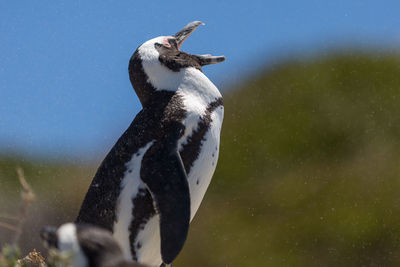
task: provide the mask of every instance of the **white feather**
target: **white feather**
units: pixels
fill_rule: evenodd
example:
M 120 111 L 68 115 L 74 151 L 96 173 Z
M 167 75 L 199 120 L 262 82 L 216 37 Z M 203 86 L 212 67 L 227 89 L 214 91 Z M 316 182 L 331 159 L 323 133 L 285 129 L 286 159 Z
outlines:
M 222 106 L 216 109 L 211 115 L 212 121 L 209 131 L 206 133 L 198 158 L 195 160 L 188 176 L 188 180 L 191 200 L 191 220 L 192 220 L 200 205 L 213 176 L 217 163 L 219 152 L 220 133 L 224 111 Z
M 145 153 L 150 147 L 154 143 L 151 141 L 142 148 L 138 150 L 138 152 L 133 155 L 131 159 L 126 165 L 127 169 L 124 175 L 121 185 L 122 190 L 119 197 L 119 202 L 117 214 L 117 219 L 114 225 L 114 230 L 113 234 L 116 239 L 119 243 L 123 251 L 124 255 L 127 260 L 132 258 L 130 247 L 129 232 L 129 228 L 131 221 L 135 219 L 132 215 L 133 206 L 132 199 L 138 194 L 139 188 L 145 188 L 145 186 L 142 182 L 140 178 L 140 172 L 142 159 Z
M 159 266 L 162 264 L 161 251 L 160 227 L 159 225 L 160 221 L 159 219 L 159 215 L 155 215 L 147 222 L 143 230 L 140 231 L 137 237 L 135 245 L 137 247 L 138 243 L 141 242 L 141 248 L 137 250 L 137 255 L 140 262 L 146 264 L 150 266 Z
M 88 266 L 88 262 L 86 257 L 79 244 L 77 237 L 76 226 L 72 223 L 66 223 L 59 227 L 57 231 L 58 241 L 58 248 L 62 253 L 66 253 L 71 254 L 71 262 L 72 266 L 79 267 L 84 267 Z

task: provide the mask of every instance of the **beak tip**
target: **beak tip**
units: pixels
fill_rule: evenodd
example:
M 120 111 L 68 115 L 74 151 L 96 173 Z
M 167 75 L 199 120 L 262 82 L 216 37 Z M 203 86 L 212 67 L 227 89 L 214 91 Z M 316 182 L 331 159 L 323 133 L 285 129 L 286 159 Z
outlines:
M 182 44 L 185 39 L 198 27 L 201 25 L 205 25 L 203 22 L 199 21 L 193 21 L 186 25 L 182 30 L 178 32 L 174 35 L 173 36 L 177 39 L 178 43 L 178 44 Z
M 226 59 L 226 57 L 225 56 L 221 56 L 217 61 L 216 63 L 220 63 L 225 61 Z
M 188 24 L 189 25 L 193 25 L 197 26 L 201 25 L 205 25 L 205 23 L 201 21 L 194 21 Z

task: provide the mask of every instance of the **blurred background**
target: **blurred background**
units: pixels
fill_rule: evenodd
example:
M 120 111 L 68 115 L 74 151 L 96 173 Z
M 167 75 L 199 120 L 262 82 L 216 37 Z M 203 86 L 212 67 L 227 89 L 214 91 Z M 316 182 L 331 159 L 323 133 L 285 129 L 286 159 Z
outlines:
M 400 266 L 400 116 L 400 1 L 290 1 L 139 1 L 12 1 L 0 1 L 0 222 L 13 223 L 7 216 L 18 213 L 20 188 L 16 172 L 18 165 L 24 169 L 26 178 L 36 193 L 37 199 L 30 209 L 20 244 L 24 252 L 43 249 L 39 241 L 38 231 L 44 225 L 55 225 L 74 220 L 92 177 L 101 161 L 141 108 L 129 81 L 127 69 L 130 56 L 141 43 L 156 36 L 174 34 L 190 21 L 199 20 L 206 22 L 185 43 L 181 49 L 189 53 L 223 55 L 227 57 L 226 62 L 204 68 L 204 72 L 222 91 L 225 101 L 225 119 L 222 132 L 221 154 L 215 175 L 203 202 L 191 226 L 187 243 L 173 266 Z M 10 241 L 13 233 L 0 225 L 0 246 Z

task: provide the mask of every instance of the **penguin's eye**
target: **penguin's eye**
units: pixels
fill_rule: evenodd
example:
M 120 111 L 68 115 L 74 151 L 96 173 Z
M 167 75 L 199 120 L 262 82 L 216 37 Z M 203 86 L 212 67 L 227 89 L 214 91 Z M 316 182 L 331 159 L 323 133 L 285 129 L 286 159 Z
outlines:
M 163 43 L 155 43 L 154 45 L 156 49 L 164 48 L 171 49 L 173 46 L 173 48 L 177 48 L 177 41 L 173 38 L 168 38 L 170 39 L 165 38 L 163 41 Z

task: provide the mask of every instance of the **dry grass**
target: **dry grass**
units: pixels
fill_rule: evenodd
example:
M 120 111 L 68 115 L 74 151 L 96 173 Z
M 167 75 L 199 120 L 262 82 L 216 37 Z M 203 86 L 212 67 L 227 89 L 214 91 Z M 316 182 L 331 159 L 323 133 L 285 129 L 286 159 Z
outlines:
M 11 221 L 14 223 L 0 221 L 0 226 L 14 232 L 14 234 L 10 243 L 3 246 L 0 253 L 0 267 L 7 266 L 38 266 L 43 267 L 47 265 L 43 256 L 35 249 L 24 257 L 21 257 L 20 249 L 18 245 L 28 213 L 29 208 L 36 198 L 36 196 L 28 182 L 27 182 L 22 168 L 18 167 L 16 171 L 19 182 L 21 186 L 21 203 L 17 215 L 12 215 L 6 214 L 0 215 L 0 219 Z

